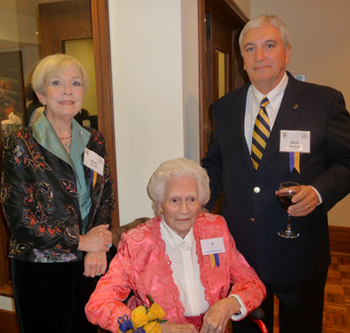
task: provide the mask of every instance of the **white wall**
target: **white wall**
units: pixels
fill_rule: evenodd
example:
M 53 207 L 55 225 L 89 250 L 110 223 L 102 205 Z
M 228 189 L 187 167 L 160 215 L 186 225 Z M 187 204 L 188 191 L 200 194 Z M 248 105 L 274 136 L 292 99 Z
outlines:
M 1 47 L 0 52 L 17 51 L 22 51 L 22 61 L 24 81 L 25 85 L 30 82 L 33 68 L 39 59 L 38 35 L 36 34 L 37 30 L 37 23 L 36 18 L 24 15 L 18 14 L 14 11 L 0 10 L 0 40 L 3 41 Z M 6 42 L 6 48 L 4 48 L 4 42 Z
M 142 0 L 111 0 L 109 3 L 114 101 L 118 180 L 119 210 L 121 226 L 143 215 L 152 217 L 151 202 L 147 195 L 146 188 L 150 177 L 157 167 L 164 161 L 175 158 L 186 156 L 196 159 L 199 151 L 198 136 L 198 83 L 194 76 L 198 79 L 198 69 L 197 8 L 197 0 L 150 0 L 146 2 Z M 190 129 L 185 126 L 186 123 L 192 124 Z M 182 27 L 186 28 L 186 33 L 182 33 Z
M 31 82 L 31 77 L 35 67 L 39 60 L 39 45 L 34 45 L 36 46 L 30 46 L 24 47 L 21 49 L 22 53 L 22 60 L 23 70 L 24 84 L 25 86 L 29 83 Z
M 0 309 L 3 310 L 14 312 L 15 311 L 15 307 L 13 298 L 9 297 L 0 296 Z
M 287 68 L 293 74 L 306 74 L 306 81 L 334 87 L 343 93 L 349 110 L 350 104 L 350 86 L 349 82 L 350 74 L 350 45 L 347 33 L 350 29 L 350 2 L 346 0 L 264 0 L 250 0 L 250 18 L 263 14 L 274 14 L 280 17 L 286 24 L 290 32 L 292 45 L 290 63 Z M 329 224 L 333 225 L 350 227 L 350 197 L 349 195 L 331 210 L 329 217 Z
M 233 1 L 235 2 L 245 15 L 249 18 L 250 18 L 250 0 L 237 0 Z
M 181 0 L 181 21 L 182 55 L 182 73 L 183 95 L 183 111 L 184 115 L 183 119 L 184 137 L 184 156 L 199 163 L 200 158 L 199 127 L 199 84 L 198 79 L 199 75 L 198 60 L 198 8 L 196 0 Z
M 251 0 L 251 19 L 261 14 L 274 14 L 280 17 L 288 27 L 291 37 L 292 50 L 290 62 L 288 69 L 294 74 L 305 73 L 307 81 L 319 84 L 331 86 L 343 92 L 347 105 L 350 105 L 350 87 L 349 83 L 350 71 L 350 45 L 349 40 L 346 36 L 346 32 L 350 30 L 350 2 L 347 0 L 310 0 L 306 1 L 302 0 Z
M 38 44 L 37 31 L 37 24 L 36 19 L 25 15 L 17 14 L 14 11 L 0 10 L 0 40 L 25 43 L 30 44 Z

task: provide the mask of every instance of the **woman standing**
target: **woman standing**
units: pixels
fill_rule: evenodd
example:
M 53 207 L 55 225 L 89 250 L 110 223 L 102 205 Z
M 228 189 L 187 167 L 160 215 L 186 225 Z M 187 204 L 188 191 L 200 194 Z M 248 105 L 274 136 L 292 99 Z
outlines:
M 107 267 L 107 254 L 112 244 L 112 236 L 109 230 L 114 201 L 109 163 L 102 134 L 95 130 L 81 127 L 73 118 L 79 112 L 88 84 L 87 72 L 75 58 L 58 53 L 41 60 L 34 71 L 32 81 L 34 89 L 45 110 L 36 123 L 5 138 L 3 167 L 4 175 L 1 194 L 4 214 L 12 234 L 10 242 L 10 253 L 15 305 L 21 332 L 96 332 L 96 327 L 88 323 L 84 314 L 84 306 L 97 281 L 96 277 L 104 273 Z

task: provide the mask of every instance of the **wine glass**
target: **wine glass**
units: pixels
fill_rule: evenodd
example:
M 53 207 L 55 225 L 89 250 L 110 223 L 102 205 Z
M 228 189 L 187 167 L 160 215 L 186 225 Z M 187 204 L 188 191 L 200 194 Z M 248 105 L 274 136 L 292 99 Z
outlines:
M 292 182 L 284 182 L 280 184 L 277 195 L 285 210 L 288 211 L 288 207 L 292 205 L 292 197 L 300 191 L 301 187 L 298 183 Z M 290 223 L 290 214 L 288 214 L 288 222 L 286 230 L 282 230 L 278 231 L 278 235 L 281 237 L 289 239 L 293 239 L 299 237 L 299 233 L 295 233 L 291 228 Z

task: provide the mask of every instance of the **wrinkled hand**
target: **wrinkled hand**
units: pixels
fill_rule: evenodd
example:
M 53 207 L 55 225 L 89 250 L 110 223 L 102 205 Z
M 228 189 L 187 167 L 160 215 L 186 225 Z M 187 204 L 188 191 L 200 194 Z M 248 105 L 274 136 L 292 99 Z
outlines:
M 177 324 L 173 322 L 168 321 L 165 323 L 161 324 L 162 329 L 162 333 L 198 333 L 194 325 L 192 324 Z
M 295 203 L 289 207 L 288 212 L 291 216 L 299 217 L 308 215 L 309 214 L 313 211 L 314 211 L 319 201 L 316 191 L 310 186 L 301 185 L 301 189 L 299 193 L 298 193 L 292 198 L 292 202 Z
M 103 252 L 88 252 L 85 257 L 84 264 L 84 272 L 83 274 L 87 277 L 92 277 L 98 276 L 105 273 L 107 268 L 107 263 L 106 252 L 102 251 Z
M 78 250 L 88 252 L 102 252 L 100 251 L 108 252 L 110 248 L 106 245 L 112 244 L 112 233 L 108 229 L 110 225 L 101 225 L 96 227 L 95 227 L 90 230 L 84 235 L 79 235 L 79 243 Z
M 219 301 L 210 307 L 203 317 L 203 323 L 201 328 L 200 333 L 221 333 L 225 331 L 228 322 L 233 314 L 239 312 L 240 308 L 239 304 L 236 298 L 232 297 L 228 297 Z

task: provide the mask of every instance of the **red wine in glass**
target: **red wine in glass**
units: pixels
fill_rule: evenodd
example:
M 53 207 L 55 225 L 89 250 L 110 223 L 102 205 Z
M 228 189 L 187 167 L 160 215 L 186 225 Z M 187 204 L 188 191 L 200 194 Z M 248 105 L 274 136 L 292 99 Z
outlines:
M 279 187 L 277 195 L 285 210 L 288 211 L 289 206 L 293 205 L 292 199 L 294 195 L 298 193 L 300 191 L 301 187 L 298 183 L 290 182 L 283 182 Z M 278 235 L 281 237 L 289 239 L 293 239 L 299 237 L 299 233 L 295 233 L 291 228 L 290 223 L 290 216 L 288 213 L 288 220 L 287 229 L 278 231 Z
M 289 193 L 282 193 L 278 195 L 278 197 L 284 208 L 287 211 L 290 205 L 291 206 L 293 204 L 292 201 L 293 195 L 292 195 Z

